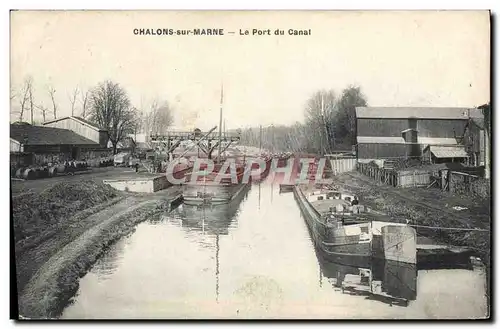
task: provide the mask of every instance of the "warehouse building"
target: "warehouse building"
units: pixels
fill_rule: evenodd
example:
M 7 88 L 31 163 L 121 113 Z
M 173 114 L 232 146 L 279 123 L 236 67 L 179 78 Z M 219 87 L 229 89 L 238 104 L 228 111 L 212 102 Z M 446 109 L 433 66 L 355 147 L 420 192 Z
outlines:
M 469 157 L 462 142 L 465 132 L 471 118 L 481 118 L 482 114 L 479 109 L 459 108 L 413 107 L 356 107 L 357 136 L 357 156 L 359 162 L 369 162 L 373 160 L 382 161 L 386 159 L 396 159 L 401 158 L 405 159 L 414 158 L 422 159 L 424 149 L 428 150 L 435 162 L 463 161 Z
M 112 154 L 112 150 L 108 146 L 109 139 L 107 130 L 101 128 L 97 125 L 79 116 L 68 116 L 49 121 L 42 124 L 46 127 L 52 127 L 70 130 L 77 134 L 94 142 L 95 146 L 92 148 L 87 148 L 81 153 L 81 157 L 87 159 L 94 159 L 109 156 Z
M 98 144 L 102 147 L 106 147 L 108 140 L 108 134 L 106 129 L 102 129 L 95 124 L 83 118 L 76 116 L 70 116 L 57 119 L 43 123 L 44 126 L 49 127 L 65 129 L 70 130 L 81 136 L 93 141 L 93 142 Z
M 84 159 L 87 152 L 92 149 L 98 148 L 99 144 L 68 129 L 64 129 L 41 126 L 34 126 L 27 123 L 16 123 L 10 125 L 10 151 L 11 163 L 17 163 L 23 165 L 31 165 L 33 164 L 40 165 L 57 162 L 63 162 L 69 160 L 80 160 Z

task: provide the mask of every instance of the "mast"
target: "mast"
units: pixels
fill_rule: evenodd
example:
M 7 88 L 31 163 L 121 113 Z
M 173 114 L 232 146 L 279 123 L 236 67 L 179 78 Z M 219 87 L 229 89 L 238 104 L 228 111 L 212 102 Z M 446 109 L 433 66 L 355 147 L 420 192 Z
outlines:
M 322 125 L 324 125 L 324 103 L 323 92 L 321 95 L 321 113 Z M 323 139 L 322 136 L 320 140 L 321 142 L 320 154 L 322 155 L 324 150 L 323 149 Z M 323 132 L 321 130 L 320 135 L 321 137 Z
M 218 159 L 220 162 L 221 153 L 221 149 L 222 149 L 221 145 L 222 139 L 222 123 L 223 118 L 222 114 L 223 106 L 223 85 L 221 82 L 221 90 L 220 107 L 220 111 L 219 130 L 219 135 L 218 137 L 219 141 L 218 150 Z
M 259 138 L 259 152 L 262 153 L 262 125 L 260 125 Z

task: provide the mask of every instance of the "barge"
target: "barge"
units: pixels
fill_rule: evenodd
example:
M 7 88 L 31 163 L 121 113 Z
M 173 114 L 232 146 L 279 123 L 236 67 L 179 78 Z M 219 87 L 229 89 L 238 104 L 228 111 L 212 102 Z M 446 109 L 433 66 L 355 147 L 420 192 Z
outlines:
M 236 168 L 237 176 L 236 174 L 237 183 L 233 182 L 231 178 L 225 177 L 217 181 L 217 176 L 222 167 L 222 164 L 216 164 L 214 172 L 206 173 L 195 181 L 189 180 L 184 187 L 183 196 L 185 205 L 197 205 L 212 204 L 210 205 L 226 204 L 237 198 L 239 194 L 243 192 L 247 184 L 250 183 L 243 180 L 245 172 L 245 165 L 237 164 Z
M 233 221 L 242 202 L 246 197 L 251 187 L 248 183 L 242 191 L 235 196 L 231 202 L 215 206 L 210 204 L 200 205 L 192 205 L 184 204 L 179 207 L 178 211 L 181 216 L 182 221 L 182 225 L 190 229 L 201 231 L 210 235 L 227 235 L 229 227 Z
M 347 192 L 313 187 L 302 185 L 295 185 L 292 190 L 307 224 L 316 247 L 328 261 L 362 267 L 366 264 L 370 264 L 373 259 L 382 259 L 405 263 L 416 264 L 416 230 L 405 224 L 393 223 L 386 221 L 384 216 L 358 204 L 352 205 L 350 203 L 358 197 Z

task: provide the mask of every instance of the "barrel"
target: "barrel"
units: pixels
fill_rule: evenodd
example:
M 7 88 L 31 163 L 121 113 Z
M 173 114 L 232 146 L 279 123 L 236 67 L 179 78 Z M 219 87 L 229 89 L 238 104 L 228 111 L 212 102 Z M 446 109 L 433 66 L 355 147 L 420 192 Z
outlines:
M 57 176 L 58 172 L 58 167 L 56 166 L 51 166 L 49 169 L 49 177 L 53 177 Z
M 66 172 L 65 171 L 65 166 L 62 164 L 58 164 L 57 166 L 56 164 L 57 172 L 60 173 Z
M 23 173 L 23 178 L 27 180 L 32 180 L 37 178 L 37 174 L 35 170 L 32 168 L 27 168 Z
M 18 178 L 22 179 L 23 178 L 23 174 L 26 168 L 22 167 L 20 168 L 18 168 L 15 174 L 15 177 Z

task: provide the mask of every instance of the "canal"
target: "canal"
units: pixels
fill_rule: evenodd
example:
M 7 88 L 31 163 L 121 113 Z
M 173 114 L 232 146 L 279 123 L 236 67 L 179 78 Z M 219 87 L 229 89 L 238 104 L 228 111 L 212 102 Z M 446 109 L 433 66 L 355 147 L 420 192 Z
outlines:
M 324 262 L 317 256 L 306 225 L 291 193 L 280 194 L 278 185 L 264 182 L 252 186 L 230 205 L 204 209 L 183 205 L 170 213 L 161 214 L 138 225 L 134 233 L 116 242 L 80 281 L 79 289 L 71 304 L 66 307 L 60 318 L 98 319 L 237 318 L 320 318 L 343 319 L 378 318 L 475 318 L 485 316 L 487 310 L 485 292 L 485 274 L 481 268 L 471 269 L 418 270 L 391 264 L 382 264 L 376 269 L 359 269 Z

